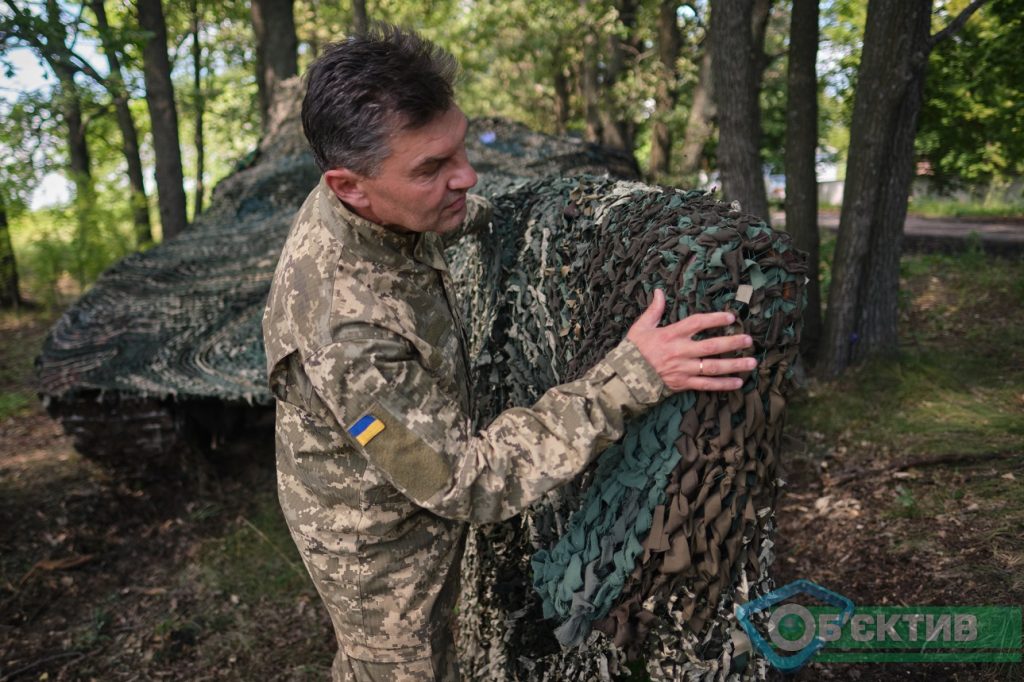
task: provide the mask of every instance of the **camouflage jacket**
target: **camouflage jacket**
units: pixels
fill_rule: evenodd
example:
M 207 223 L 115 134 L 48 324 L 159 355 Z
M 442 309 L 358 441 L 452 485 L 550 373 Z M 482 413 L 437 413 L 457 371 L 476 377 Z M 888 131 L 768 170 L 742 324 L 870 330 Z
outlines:
M 442 253 L 441 237 L 433 233 L 398 234 L 354 215 L 322 181 L 298 211 L 276 271 L 263 322 L 269 381 L 278 402 L 276 423 L 279 496 L 292 534 L 332 616 L 340 642 L 351 656 L 371 660 L 412 660 L 447 615 L 467 522 L 493 522 L 510 517 L 583 470 L 604 447 L 622 436 L 624 419 L 652 406 L 665 395 L 664 383 L 631 342 L 626 339 L 579 380 L 550 389 L 533 407 L 508 409 L 477 434 L 471 432 L 467 346 L 458 305 Z M 487 223 L 486 201 L 473 196 L 465 230 Z

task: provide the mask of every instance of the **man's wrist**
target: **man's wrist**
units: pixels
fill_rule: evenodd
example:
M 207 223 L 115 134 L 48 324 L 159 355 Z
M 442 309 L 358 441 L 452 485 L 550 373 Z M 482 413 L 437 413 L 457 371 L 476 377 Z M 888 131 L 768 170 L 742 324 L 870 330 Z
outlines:
M 625 337 L 620 344 L 607 354 L 606 360 L 630 391 L 639 404 L 655 404 L 671 393 L 656 370 L 644 356 L 634 342 Z

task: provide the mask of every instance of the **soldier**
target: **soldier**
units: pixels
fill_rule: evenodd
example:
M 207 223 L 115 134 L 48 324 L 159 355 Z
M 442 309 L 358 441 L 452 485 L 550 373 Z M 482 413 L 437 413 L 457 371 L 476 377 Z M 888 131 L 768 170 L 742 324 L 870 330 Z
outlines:
M 442 236 L 488 223 L 487 202 L 467 193 L 478 180 L 463 147 L 468 122 L 453 100 L 454 57 L 412 32 L 381 25 L 329 48 L 309 69 L 301 116 L 304 130 L 323 175 L 295 218 L 277 268 L 263 322 L 270 385 L 277 399 L 276 435 L 279 497 L 293 539 L 331 616 L 339 648 L 332 667 L 333 680 L 458 680 L 451 626 L 467 523 L 496 522 L 516 514 L 551 489 L 580 474 L 605 447 L 622 436 L 624 422 L 678 390 L 735 390 L 742 381 L 733 375 L 753 369 L 753 358 L 720 359 L 714 356 L 751 345 L 751 338 L 741 335 L 694 341 L 693 334 L 734 321 L 729 313 L 699 314 L 659 328 L 666 298 L 660 290 L 620 343 L 578 381 L 552 388 L 533 407 L 509 409 L 478 433 L 471 432 L 467 344 L 442 250 Z

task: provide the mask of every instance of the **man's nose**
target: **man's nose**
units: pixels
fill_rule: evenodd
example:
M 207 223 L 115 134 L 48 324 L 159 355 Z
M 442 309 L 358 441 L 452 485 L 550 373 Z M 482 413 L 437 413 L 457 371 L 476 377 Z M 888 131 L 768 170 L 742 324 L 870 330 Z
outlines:
M 449 188 L 453 190 L 468 190 L 477 184 L 478 178 L 477 174 L 473 168 L 464 152 L 463 152 L 458 166 L 449 183 Z

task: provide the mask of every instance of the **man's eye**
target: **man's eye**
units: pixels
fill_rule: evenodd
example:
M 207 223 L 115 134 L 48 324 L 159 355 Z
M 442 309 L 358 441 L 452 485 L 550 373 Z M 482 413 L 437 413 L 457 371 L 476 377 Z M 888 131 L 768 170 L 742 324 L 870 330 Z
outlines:
M 436 175 L 443 167 L 448 162 L 447 158 L 442 160 L 435 161 L 420 167 L 420 168 L 417 174 L 422 177 L 431 177 Z

